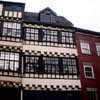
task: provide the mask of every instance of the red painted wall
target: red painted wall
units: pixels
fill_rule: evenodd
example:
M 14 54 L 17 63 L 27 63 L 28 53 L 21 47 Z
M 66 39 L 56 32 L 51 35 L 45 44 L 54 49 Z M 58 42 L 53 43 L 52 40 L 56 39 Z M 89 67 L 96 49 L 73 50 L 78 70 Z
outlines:
M 97 52 L 95 43 L 100 43 L 100 37 L 89 34 L 82 33 L 80 32 L 76 32 L 76 40 L 78 53 L 79 65 L 80 73 L 80 77 L 82 88 L 82 96 L 83 100 L 88 100 L 87 97 L 87 90 L 85 89 L 90 88 L 97 88 L 98 96 L 98 100 L 100 100 L 100 56 L 97 55 Z M 84 70 L 83 63 L 86 62 L 93 64 L 91 65 L 93 65 L 94 75 L 95 78 L 93 79 L 86 79 L 84 74 Z M 84 54 L 83 55 L 81 51 L 80 42 L 81 40 L 85 40 L 89 42 L 90 50 L 91 54 L 90 55 Z

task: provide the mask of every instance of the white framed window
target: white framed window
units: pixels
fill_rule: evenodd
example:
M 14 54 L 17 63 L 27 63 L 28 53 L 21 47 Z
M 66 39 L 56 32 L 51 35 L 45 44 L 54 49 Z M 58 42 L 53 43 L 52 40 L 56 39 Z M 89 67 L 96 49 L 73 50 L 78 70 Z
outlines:
M 81 52 L 84 54 L 90 54 L 90 47 L 88 42 L 86 41 L 81 41 L 80 44 L 81 48 Z
M 96 47 L 98 56 L 100 56 L 100 43 L 96 43 Z
M 2 15 L 3 7 L 2 3 L 1 5 L 0 3 L 0 17 Z
M 95 88 L 87 88 L 88 100 L 98 100 L 97 91 L 97 89 Z
M 93 67 L 91 64 L 87 63 L 88 64 L 84 64 L 84 72 L 85 78 L 94 78 L 94 74 Z

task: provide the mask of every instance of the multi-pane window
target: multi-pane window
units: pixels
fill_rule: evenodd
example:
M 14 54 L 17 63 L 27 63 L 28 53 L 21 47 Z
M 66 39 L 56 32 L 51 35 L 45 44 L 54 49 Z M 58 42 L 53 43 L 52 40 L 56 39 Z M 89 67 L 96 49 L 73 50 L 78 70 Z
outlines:
M 96 43 L 96 47 L 98 56 L 100 56 L 100 43 Z
M 19 69 L 19 53 L 10 52 L 6 52 L 0 51 L 0 70 L 5 70 L 10 71 L 8 70 L 13 71 L 18 71 Z
M 59 73 L 59 67 L 58 62 L 58 58 L 52 57 L 43 57 L 43 59 L 45 66 L 45 72 L 48 73 Z
M 80 46 L 81 44 L 81 52 L 84 54 L 90 54 L 90 47 L 88 42 L 86 41 L 81 41 Z
M 4 22 L 3 25 L 3 31 L 2 35 L 5 36 L 19 37 L 21 37 L 21 24 L 19 23 L 8 22 Z
M 26 28 L 26 39 L 29 40 L 38 40 L 38 29 L 32 28 Z
M 62 43 L 68 44 L 69 43 L 73 43 L 74 42 L 73 39 L 72 33 L 68 32 L 62 32 Z
M 4 5 L 0 4 L 0 16 L 2 16 L 3 6 Z
M 88 100 L 98 100 L 97 95 L 97 89 L 95 88 L 88 88 L 87 90 L 88 96 Z
M 22 18 L 22 14 L 24 9 L 22 6 L 14 4 L 9 4 L 11 5 L 7 4 L 9 5 L 5 5 L 4 10 L 4 16 L 9 17 L 18 18 Z
M 66 74 L 77 74 L 77 68 L 76 65 L 77 67 L 76 63 L 76 59 L 68 58 L 63 58 L 63 73 Z
M 85 78 L 94 78 L 93 66 L 90 64 L 84 64 L 84 70 Z
M 58 42 L 57 35 L 57 31 L 51 30 L 43 30 L 43 41 L 52 42 Z
M 5 11 L 4 14 L 4 16 L 8 17 L 21 18 L 22 18 L 22 12 L 16 11 Z
M 40 14 L 40 21 L 42 22 L 51 23 L 55 23 L 56 21 L 56 16 L 47 11 L 47 12 Z
M 77 70 L 76 59 L 74 58 L 63 58 L 55 57 L 41 56 L 25 56 L 25 69 L 24 67 L 25 71 L 25 72 L 30 73 L 43 73 L 47 74 L 45 73 L 50 74 L 59 74 L 59 73 L 67 75 L 77 75 Z
M 50 29 L 38 28 L 26 27 L 24 31 L 25 33 L 25 39 L 30 41 L 34 41 L 34 44 L 39 45 L 55 46 L 68 47 L 74 48 L 75 46 L 75 38 L 74 33 L 69 32 L 65 31 L 67 32 L 63 32 L 56 30 Z
M 31 56 L 26 56 L 25 59 L 25 64 L 26 68 L 25 66 L 25 72 L 31 72 L 29 73 L 33 72 L 37 72 L 37 69 L 39 65 L 38 64 L 39 57 L 33 56 L 35 57 Z

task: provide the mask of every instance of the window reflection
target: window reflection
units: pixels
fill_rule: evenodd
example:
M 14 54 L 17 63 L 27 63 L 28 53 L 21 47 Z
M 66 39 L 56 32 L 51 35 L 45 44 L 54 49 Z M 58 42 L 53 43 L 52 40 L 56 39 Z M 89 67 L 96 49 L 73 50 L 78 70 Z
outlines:
M 19 23 L 8 22 L 4 22 L 3 25 L 3 34 L 1 35 L 6 36 L 19 37 L 21 37 L 21 24 Z
M 5 70 L 18 71 L 19 65 L 19 53 L 6 52 L 0 51 L 0 68 L 1 70 Z

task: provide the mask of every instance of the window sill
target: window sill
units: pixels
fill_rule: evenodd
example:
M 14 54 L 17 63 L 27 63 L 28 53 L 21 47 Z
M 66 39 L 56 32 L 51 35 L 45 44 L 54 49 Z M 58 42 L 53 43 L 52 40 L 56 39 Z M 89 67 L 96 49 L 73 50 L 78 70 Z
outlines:
M 85 77 L 85 79 L 90 80 L 95 80 L 97 78 L 91 78 Z
M 82 53 L 82 55 L 86 55 L 91 56 L 91 54 L 86 53 Z

